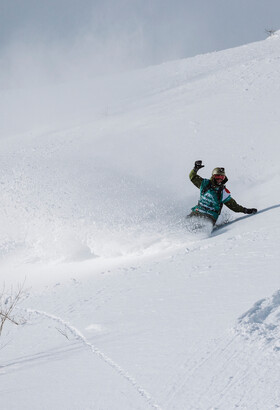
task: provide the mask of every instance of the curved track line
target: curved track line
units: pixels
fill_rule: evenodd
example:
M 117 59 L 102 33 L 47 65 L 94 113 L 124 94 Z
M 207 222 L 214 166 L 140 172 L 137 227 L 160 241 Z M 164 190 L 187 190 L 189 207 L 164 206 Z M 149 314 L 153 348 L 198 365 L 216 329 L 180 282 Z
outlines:
M 107 356 L 87 340 L 83 334 L 79 330 L 62 319 L 54 315 L 46 313 L 47 312 L 31 309 L 23 309 L 28 313 L 30 313 L 42 317 L 42 316 L 52 320 L 66 327 L 75 338 L 80 341 L 102 360 L 115 370 L 120 375 L 130 383 L 137 391 L 141 396 L 145 398 L 149 405 L 154 409 L 161 410 L 161 407 L 154 401 L 149 393 L 142 387 L 137 383 L 135 379 L 131 376 L 115 362 Z

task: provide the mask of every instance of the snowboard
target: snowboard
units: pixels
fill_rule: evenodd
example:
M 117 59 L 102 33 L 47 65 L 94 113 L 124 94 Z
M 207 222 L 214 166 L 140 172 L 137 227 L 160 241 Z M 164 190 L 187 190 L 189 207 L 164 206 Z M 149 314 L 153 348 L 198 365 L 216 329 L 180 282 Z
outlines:
M 260 211 L 254 214 L 250 214 L 242 216 L 233 220 L 223 222 L 215 225 L 213 229 L 213 231 L 216 231 L 232 224 L 237 222 L 251 217 L 262 211 Z

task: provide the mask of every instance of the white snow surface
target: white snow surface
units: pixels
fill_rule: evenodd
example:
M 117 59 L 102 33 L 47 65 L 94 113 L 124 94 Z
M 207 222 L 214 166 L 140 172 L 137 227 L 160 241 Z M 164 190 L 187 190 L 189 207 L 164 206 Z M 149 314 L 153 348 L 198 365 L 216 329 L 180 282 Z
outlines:
M 1 185 L 0 230 L 1 285 L 9 296 L 10 286 L 24 285 L 26 295 L 16 307 L 14 314 L 21 324 L 5 323 L 0 341 L 1 410 L 47 410 L 222 409 L 274 409 L 280 407 L 280 309 L 279 238 L 280 228 L 279 163 L 280 141 L 280 38 L 277 34 L 267 40 L 224 51 L 168 63 L 114 76 L 38 89 L 2 90 L 0 102 L 0 181 Z M 199 174 L 207 179 L 215 166 L 225 166 L 229 181 L 227 186 L 236 201 L 246 207 L 256 207 L 261 212 L 249 217 L 224 209 L 218 223 L 228 220 L 232 222 L 202 237 L 188 232 L 185 217 L 197 202 L 199 193 L 187 176 L 198 158 L 206 164 Z

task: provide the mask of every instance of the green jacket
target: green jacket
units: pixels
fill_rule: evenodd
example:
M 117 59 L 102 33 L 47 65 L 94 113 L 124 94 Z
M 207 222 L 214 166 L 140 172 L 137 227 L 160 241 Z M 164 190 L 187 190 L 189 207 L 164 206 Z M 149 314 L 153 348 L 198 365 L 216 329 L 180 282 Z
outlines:
M 192 170 L 189 175 L 190 180 L 196 187 L 200 189 L 200 199 L 197 205 L 191 209 L 193 210 L 191 211 L 209 215 L 215 222 L 220 214 L 224 203 L 229 209 L 235 212 L 244 212 L 245 208 L 237 203 L 231 196 L 230 192 L 225 186 L 217 187 L 213 185 L 211 180 L 200 177 L 195 170 Z

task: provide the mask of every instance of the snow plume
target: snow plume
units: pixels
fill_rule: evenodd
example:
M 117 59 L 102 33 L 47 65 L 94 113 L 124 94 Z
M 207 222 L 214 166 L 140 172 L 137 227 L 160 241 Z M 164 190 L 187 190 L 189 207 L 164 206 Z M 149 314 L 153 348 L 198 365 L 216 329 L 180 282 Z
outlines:
M 161 408 L 153 399 L 149 393 L 141 386 L 137 382 L 134 378 L 119 365 L 88 341 L 82 333 L 77 329 L 59 317 L 45 312 L 32 309 L 23 309 L 29 314 L 49 319 L 61 326 L 69 332 L 76 340 L 80 341 L 83 345 L 91 350 L 93 354 L 97 355 L 100 359 L 114 369 L 118 374 L 129 382 L 146 401 L 151 408 L 160 410 Z
M 180 235 L 181 230 L 180 213 L 173 205 L 171 200 L 143 185 L 139 179 L 126 176 L 117 171 L 113 174 L 92 158 L 84 158 L 83 164 L 71 155 L 68 159 L 60 160 L 60 142 L 49 143 L 42 149 L 35 150 L 37 159 L 33 157 L 33 151 L 21 151 L 12 157 L 7 156 L 2 163 L 2 206 L 0 210 L 0 216 L 2 228 L 0 238 L 0 256 L 4 257 L 8 254 L 24 252 L 27 261 L 74 261 L 90 259 L 97 257 L 116 257 L 156 249 L 164 248 L 176 243 L 176 235 Z M 71 172 L 66 163 L 74 165 Z M 8 172 L 11 166 L 14 172 Z

